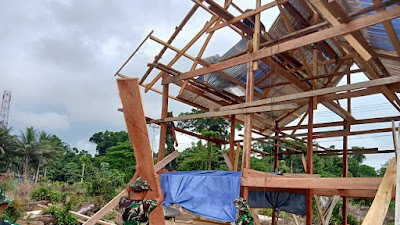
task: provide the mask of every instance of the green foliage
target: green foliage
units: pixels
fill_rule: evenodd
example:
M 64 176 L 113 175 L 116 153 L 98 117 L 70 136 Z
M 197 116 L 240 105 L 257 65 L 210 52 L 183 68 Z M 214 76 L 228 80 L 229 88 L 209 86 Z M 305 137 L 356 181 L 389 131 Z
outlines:
M 116 194 L 115 189 L 120 186 L 124 184 L 123 177 L 124 179 L 124 175 L 118 171 L 113 169 L 109 169 L 109 163 L 102 162 L 100 168 L 91 179 L 87 182 L 86 187 L 86 191 L 87 195 L 92 196 L 97 196 L 101 202 L 107 202 L 111 200 Z
M 15 159 L 16 154 L 15 149 L 16 151 L 17 140 L 15 136 L 10 134 L 11 128 L 7 128 L 5 127 L 0 125 L 0 172 L 5 171 L 9 169 L 14 166 L 17 166 L 15 161 L 12 159 Z
M 196 119 L 181 121 L 178 122 L 177 127 L 195 132 L 200 133 L 205 129 L 208 131 L 214 131 L 219 132 L 219 133 L 218 137 L 228 141 L 229 137 L 230 123 L 231 122 L 221 117 L 219 117 L 215 119 L 213 118 L 204 118 Z M 203 113 L 203 111 L 198 109 L 193 108 L 190 112 L 182 113 L 179 114 L 179 116 L 196 114 Z M 236 124 L 236 128 L 240 130 L 241 126 Z
M 115 146 L 119 143 L 122 142 L 128 141 L 129 139 L 127 132 L 123 131 L 117 132 L 113 132 L 106 130 L 104 133 L 102 132 L 95 133 L 89 140 L 91 142 L 97 144 L 96 149 L 98 155 L 105 155 L 106 152 L 108 148 Z
M 54 204 L 63 202 L 65 198 L 64 199 L 64 194 L 61 192 L 56 190 L 54 187 L 50 186 L 46 186 L 41 184 L 41 185 L 35 187 L 31 193 L 30 196 L 31 199 L 35 201 L 46 200 L 47 200 L 53 203 Z
M 379 177 L 383 177 L 386 171 L 389 164 L 390 164 L 390 160 L 386 161 L 384 164 L 383 163 L 381 167 L 377 172 Z
M 107 153 L 106 151 L 105 156 L 100 158 L 100 162 L 105 162 L 109 164 L 109 168 L 117 170 L 125 174 L 124 179 L 126 182 L 130 180 L 133 176 L 134 174 L 134 170 L 136 166 L 136 160 L 135 160 L 132 146 L 129 141 L 124 141 L 126 142 L 121 142 L 119 143 L 115 146 L 108 148 Z
M 203 146 L 200 140 L 196 145 L 194 145 L 190 148 L 188 148 L 181 152 L 177 158 L 178 170 L 181 171 L 204 170 L 227 170 L 227 167 L 222 155 L 223 150 L 221 150 L 217 147 L 212 144 L 213 143 L 208 142 Z
M 22 209 L 23 205 L 22 202 L 20 202 L 16 200 L 8 204 L 7 208 L 4 211 L 1 217 L 0 217 L 1 219 L 10 221 L 14 222 L 18 219 L 16 218 L 20 218 L 23 216 Z
M 52 206 L 47 209 L 47 213 L 51 214 L 51 215 L 55 216 L 56 220 L 56 225 L 78 225 L 77 218 L 76 216 L 70 213 L 69 214 L 70 206 L 68 203 L 66 206 L 62 205 L 54 206 Z
M 250 165 L 251 169 L 257 170 L 258 171 L 269 172 L 273 171 L 273 158 L 271 157 L 265 157 L 258 159 L 260 158 L 251 157 L 250 161 Z
M 351 215 L 347 215 L 347 224 L 352 225 L 359 225 L 359 222 Z
M 261 209 L 258 211 L 259 215 L 262 215 L 272 217 L 272 209 L 270 208 L 265 208 Z

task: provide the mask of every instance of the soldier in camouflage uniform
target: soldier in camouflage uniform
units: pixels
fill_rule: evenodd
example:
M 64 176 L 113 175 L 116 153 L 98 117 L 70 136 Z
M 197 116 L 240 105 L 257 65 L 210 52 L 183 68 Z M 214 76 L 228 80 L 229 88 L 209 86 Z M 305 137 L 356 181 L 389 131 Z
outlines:
M 11 203 L 12 201 L 12 200 L 6 197 L 5 198 L 4 190 L 2 186 L 0 186 L 0 217 L 1 217 L 3 210 L 7 207 L 8 203 Z M 10 222 L 6 220 L 1 220 L 0 218 L 0 225 L 19 225 L 16 223 Z
M 169 154 L 175 151 L 174 144 L 175 142 L 175 147 L 178 147 L 178 143 L 176 137 L 175 131 L 175 127 L 174 122 L 170 121 L 171 122 L 167 122 L 166 140 L 167 150 L 167 154 Z M 177 170 L 177 168 L 176 159 L 175 159 L 171 161 L 171 162 L 166 168 L 170 170 Z M 172 112 L 168 112 L 168 117 L 172 117 L 173 116 Z
M 235 199 L 234 203 L 236 208 L 238 209 L 238 213 L 236 223 L 238 225 L 253 225 L 254 223 L 253 224 L 252 214 L 250 213 L 250 209 L 246 200 L 241 197 L 237 199 Z
M 149 215 L 157 206 L 161 205 L 163 200 L 163 196 L 160 185 L 159 175 L 155 173 L 154 176 L 156 180 L 157 186 L 158 198 L 153 200 L 144 200 L 148 192 L 149 191 L 153 191 L 146 180 L 140 178 L 136 179 L 139 171 L 139 167 L 136 172 L 134 177 L 136 180 L 136 182 L 128 186 L 128 197 L 121 197 L 119 205 L 123 212 L 122 218 L 124 222 L 124 225 L 149 225 Z

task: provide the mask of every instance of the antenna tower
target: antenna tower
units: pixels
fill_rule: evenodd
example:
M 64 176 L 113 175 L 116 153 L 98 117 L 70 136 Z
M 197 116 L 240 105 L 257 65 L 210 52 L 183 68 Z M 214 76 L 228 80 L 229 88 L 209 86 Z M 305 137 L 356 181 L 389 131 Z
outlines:
M 8 125 L 9 112 L 10 108 L 11 96 L 11 91 L 9 91 L 5 90 L 3 94 L 1 107 L 0 112 L 0 126 L 4 126 L 7 127 Z

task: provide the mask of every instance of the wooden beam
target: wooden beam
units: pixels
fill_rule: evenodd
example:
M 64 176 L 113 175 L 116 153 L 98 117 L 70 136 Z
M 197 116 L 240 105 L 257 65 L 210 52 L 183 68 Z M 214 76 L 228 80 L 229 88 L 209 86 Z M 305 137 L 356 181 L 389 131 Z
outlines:
M 386 59 L 388 59 L 396 61 L 400 61 L 400 57 L 395 56 L 382 53 L 376 53 L 378 57 Z
M 204 118 L 215 117 L 231 115 L 244 114 L 262 112 L 267 112 L 273 110 L 280 110 L 291 109 L 296 108 L 297 104 L 287 104 L 283 105 L 276 105 L 272 108 L 269 106 L 256 107 L 245 109 L 240 109 L 221 111 L 217 111 L 202 113 L 189 115 L 174 117 L 169 117 L 164 119 L 154 120 L 150 122 L 152 123 L 157 123 L 175 121 L 180 121 L 194 119 Z
M 395 188 L 396 178 L 396 158 L 393 158 L 390 163 L 380 184 L 374 200 L 368 212 L 363 221 L 362 225 L 378 225 L 383 224 L 388 210 L 391 198 Z
M 396 121 L 400 121 L 400 116 L 393 116 L 391 117 L 383 117 L 366 119 L 362 119 L 356 120 L 351 123 L 351 125 L 355 125 L 366 124 L 374 123 L 391 122 L 392 120 Z M 337 126 L 341 126 L 343 125 L 343 121 L 336 121 L 334 122 L 314 124 L 313 123 L 314 128 L 333 127 Z M 287 126 L 289 127 L 284 127 L 280 129 L 282 130 L 291 130 L 296 128 L 296 126 Z M 306 129 L 307 127 L 307 125 L 302 125 L 297 129 Z
M 393 46 L 398 56 L 400 57 L 400 42 L 396 32 L 391 21 L 386 21 L 382 23 L 386 31 Z M 376 5 L 382 3 L 382 1 L 380 0 L 372 0 L 372 2 Z M 380 8 L 382 9 L 378 9 L 378 13 L 380 11 L 384 11 L 384 8 Z
M 209 33 L 200 50 L 197 56 L 197 58 L 201 58 L 212 37 L 214 34 L 214 32 L 210 33 Z M 181 88 L 179 92 L 179 94 L 180 96 L 183 92 L 186 86 L 189 81 L 189 80 L 190 79 L 186 80 L 185 81 Z M 190 69 L 191 71 L 196 69 L 197 65 L 198 65 L 198 61 L 196 59 L 192 65 L 191 69 Z
M 135 156 L 138 166 L 142 168 L 141 177 L 149 182 L 150 186 L 156 187 L 156 181 L 154 177 L 155 170 L 154 165 L 151 147 L 149 142 L 145 116 L 140 93 L 138 79 L 117 79 L 118 88 L 124 111 L 124 116 L 128 132 L 134 151 Z M 150 225 L 161 225 L 165 224 L 164 219 L 164 215 L 162 207 L 157 207 L 150 215 Z M 149 199 L 153 199 L 157 198 L 157 192 L 149 192 L 146 198 Z
M 232 164 L 230 160 L 228 155 L 224 152 L 225 153 L 222 153 L 224 159 L 227 166 L 229 170 L 229 171 L 233 171 L 233 169 L 234 169 Z
M 288 178 L 272 177 L 266 182 L 263 180 L 261 180 L 257 177 L 242 177 L 241 182 L 242 186 L 257 187 L 264 188 L 262 187 L 275 188 L 300 189 L 333 189 L 350 190 L 354 189 L 361 190 L 377 190 L 383 178 Z
M 242 170 L 246 168 L 250 168 L 251 148 L 252 136 L 253 118 L 253 114 L 249 113 L 244 116 L 245 117 L 244 126 L 244 140 L 243 144 L 242 163 Z M 246 94 L 246 103 L 248 102 L 252 102 L 254 99 L 254 90 L 255 74 L 252 67 L 253 66 L 252 62 L 248 62 L 247 65 L 247 71 Z M 243 198 L 247 200 L 249 199 L 249 191 L 248 187 L 244 187 L 243 190 Z
M 312 225 L 312 218 L 313 214 L 312 203 L 312 194 L 311 190 L 306 190 L 306 219 L 305 224 L 308 225 Z
M 207 30 L 207 33 L 209 33 L 224 27 L 230 25 L 228 24 L 233 24 L 242 20 L 243 19 L 250 17 L 265 10 L 273 7 L 279 4 L 285 3 L 286 2 L 290 0 L 279 0 L 277 1 L 271 2 L 264 5 L 258 8 L 244 13 L 239 16 L 235 17 L 232 19 L 220 24 L 214 26 Z
M 166 138 L 167 132 L 167 123 L 161 123 L 160 126 L 160 137 L 159 142 L 158 159 L 157 159 L 159 163 L 164 157 L 165 151 Z M 163 85 L 162 101 L 161 118 L 163 119 L 168 117 L 168 99 L 169 89 L 169 85 L 167 84 L 168 85 Z
M 262 140 L 266 138 L 255 138 L 251 139 L 268 145 L 270 145 L 278 148 L 282 148 L 285 149 L 289 151 L 299 152 L 303 152 L 302 151 L 286 146 L 271 142 L 263 141 L 265 140 Z M 279 141 L 278 137 L 273 140 L 277 140 Z M 242 136 L 244 135 L 240 135 L 238 136 Z M 276 170 L 275 172 L 277 172 Z
M 145 38 L 139 45 L 135 50 L 130 56 L 117 71 L 114 76 L 115 76 L 119 73 L 121 72 L 121 71 L 125 66 L 137 52 L 149 37 L 151 37 L 151 36 L 153 32 L 153 30 L 150 31 L 150 32 Z
M 178 27 L 177 26 L 174 32 L 171 36 L 167 42 L 169 44 L 173 43 L 172 42 L 176 37 L 188 21 L 191 17 L 196 11 L 199 7 L 199 6 L 195 4 L 184 18 Z M 158 63 L 158 62 L 161 58 L 167 49 L 167 48 L 165 45 L 155 58 L 153 62 L 154 63 Z M 153 68 L 151 67 L 149 67 L 141 79 L 139 83 L 139 84 L 143 84 L 143 83 L 151 72 Z
M 366 61 L 370 60 L 372 56 L 369 53 L 351 34 L 344 34 L 343 36 L 353 47 Z M 319 1 L 321 0 L 310 0 L 311 2 L 321 13 L 333 26 L 337 26 L 342 24 L 331 14 L 331 12 Z
M 210 21 L 206 23 L 202 30 L 199 31 L 192 40 L 190 40 L 188 44 L 186 44 L 182 50 L 178 53 L 176 55 L 170 62 L 167 66 L 171 67 L 171 66 L 175 64 L 184 53 L 201 37 L 209 27 L 217 21 L 218 17 L 214 16 Z M 146 92 L 162 77 L 163 73 L 164 72 L 160 72 L 149 84 L 146 85 L 145 92 Z
M 388 84 L 396 83 L 400 82 L 400 77 L 393 77 L 381 78 L 369 81 L 362 82 L 346 85 L 335 87 L 321 89 L 288 95 L 271 98 L 263 99 L 248 103 L 244 103 L 223 107 L 221 107 L 221 110 L 228 110 L 248 107 L 255 106 L 271 104 L 275 104 L 283 102 L 290 101 L 307 98 L 315 96 L 320 96 L 328 94 L 338 93 L 339 92 L 351 90 L 360 89 Z
M 358 135 L 376 133 L 391 132 L 391 128 L 381 128 L 379 129 L 374 129 L 359 131 L 354 131 L 350 132 L 344 131 L 330 131 L 324 132 L 318 133 L 320 132 L 315 132 L 313 137 L 317 139 L 321 138 L 336 137 L 347 135 L 348 136 Z
M 308 174 L 312 174 L 313 172 L 313 135 L 312 137 L 313 131 L 313 110 L 313 98 L 309 98 L 309 102 L 308 119 L 308 126 L 307 145 L 307 159 L 306 170 Z
M 174 51 L 177 53 L 179 53 L 181 50 L 177 48 L 166 42 L 165 42 L 158 38 L 152 35 L 150 37 L 151 41 L 152 40 L 164 46 L 165 46 Z M 193 61 L 195 61 L 195 57 L 192 56 L 186 53 L 183 53 L 183 57 L 184 56 L 189 59 Z
M 396 198 L 395 207 L 395 225 L 396 223 L 399 224 L 400 222 L 400 163 L 396 163 L 396 189 L 395 194 Z M 396 158 L 396 162 L 399 162 L 400 160 L 400 146 L 395 146 L 396 155 L 395 153 Z M 397 139 L 397 144 L 400 140 L 400 123 L 399 125 L 399 131 Z
M 256 52 L 237 57 L 215 64 L 192 71 L 184 73 L 178 76 L 169 78 L 163 82 L 170 83 L 179 80 L 187 79 L 193 77 L 228 68 L 236 65 L 243 64 L 250 61 L 257 60 L 280 53 L 327 39 L 352 32 L 357 30 L 383 22 L 400 16 L 400 6 L 397 6 L 385 11 L 384 13 L 380 12 L 357 19 L 345 24 L 341 24 L 321 31 L 303 36 L 283 43 L 277 44 L 267 48 L 263 48 Z

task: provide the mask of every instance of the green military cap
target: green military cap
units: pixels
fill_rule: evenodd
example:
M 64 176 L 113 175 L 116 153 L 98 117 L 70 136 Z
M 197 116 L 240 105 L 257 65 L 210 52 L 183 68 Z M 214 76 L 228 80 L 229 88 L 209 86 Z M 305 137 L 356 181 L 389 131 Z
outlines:
M 141 191 L 148 190 L 152 191 L 152 189 L 149 185 L 147 180 L 140 178 L 139 178 L 135 181 L 136 182 L 132 184 L 131 187 L 135 192 L 139 192 Z

